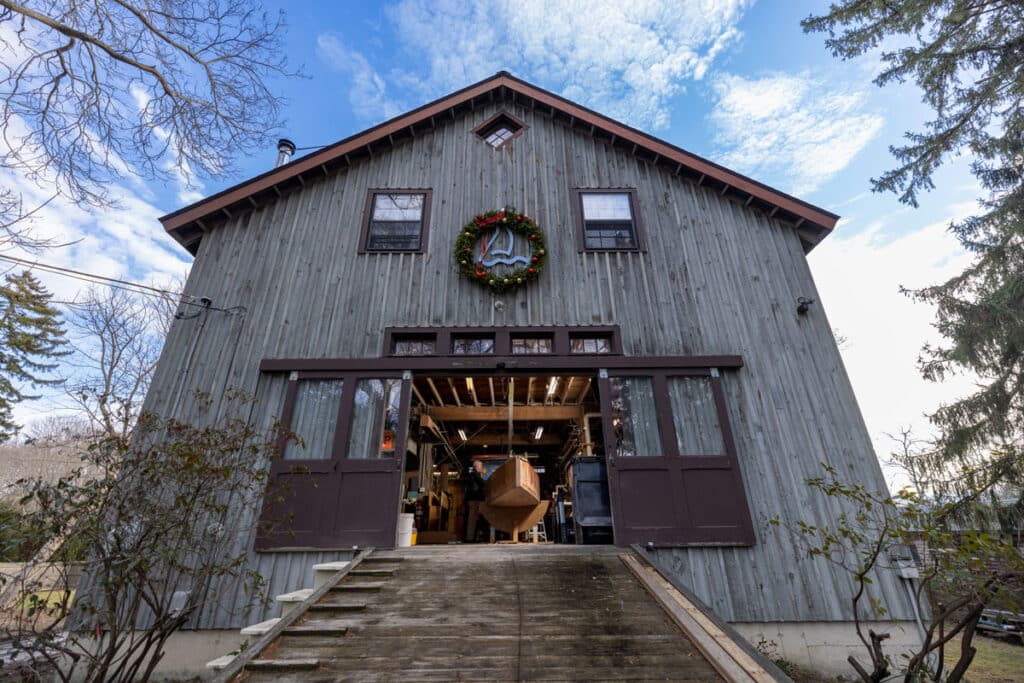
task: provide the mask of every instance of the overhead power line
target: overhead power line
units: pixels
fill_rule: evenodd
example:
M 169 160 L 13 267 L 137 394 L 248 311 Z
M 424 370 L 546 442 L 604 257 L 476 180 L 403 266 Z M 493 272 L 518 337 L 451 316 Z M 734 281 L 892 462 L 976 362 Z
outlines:
M 208 299 L 200 299 L 194 296 L 183 294 L 141 283 L 109 277 L 36 261 L 0 254 L 0 260 L 50 273 L 93 284 L 100 284 L 113 288 L 138 294 L 150 296 L 181 304 L 225 312 L 232 310 L 211 306 Z

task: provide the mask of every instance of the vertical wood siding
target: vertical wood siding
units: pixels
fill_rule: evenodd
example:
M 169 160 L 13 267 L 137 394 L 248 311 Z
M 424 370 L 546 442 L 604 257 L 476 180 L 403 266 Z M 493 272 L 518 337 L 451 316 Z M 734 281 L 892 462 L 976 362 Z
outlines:
M 837 509 L 803 484 L 828 460 L 844 478 L 882 489 L 885 485 L 822 306 L 813 306 L 805 317 L 795 314 L 797 296 L 819 299 L 798 236 L 792 228 L 642 162 L 538 112 L 508 104 L 483 107 L 398 146 L 232 220 L 205 235 L 187 285 L 187 294 L 210 297 L 215 307 L 232 309 L 174 323 L 147 402 L 148 409 L 193 419 L 189 392 L 198 389 L 217 397 L 229 386 L 255 393 L 254 419 L 267 425 L 283 404 L 284 377 L 258 373 L 259 360 L 270 357 L 372 357 L 380 355 L 386 326 L 620 325 L 626 354 L 742 354 L 746 366 L 723 375 L 743 476 L 758 540 L 752 548 L 695 548 L 657 551 L 659 562 L 676 574 L 725 619 L 735 621 L 809 621 L 850 619 L 848 578 L 826 562 L 805 560 L 787 534 L 765 525 L 769 517 L 828 524 Z M 460 278 L 450 256 L 458 229 L 477 213 L 509 204 L 532 216 L 546 232 L 550 257 L 540 281 L 515 294 L 495 296 Z M 367 188 L 428 187 L 434 189 L 429 247 L 425 254 L 356 254 Z M 577 253 L 571 188 L 635 187 L 647 244 L 647 253 Z M 331 553 L 252 554 L 252 562 L 282 591 L 309 582 L 309 565 Z M 528 130 L 499 152 L 473 136 L 472 128 L 504 108 L 528 125 Z M 913 618 L 894 577 L 883 577 L 872 589 L 898 619 Z M 199 628 L 235 627 L 263 616 L 210 608 L 194 624 Z M 214 586 L 222 601 L 238 600 L 239 586 Z M 256 510 L 238 510 L 240 528 L 251 527 Z M 239 548 L 252 548 L 252 537 L 239 536 Z

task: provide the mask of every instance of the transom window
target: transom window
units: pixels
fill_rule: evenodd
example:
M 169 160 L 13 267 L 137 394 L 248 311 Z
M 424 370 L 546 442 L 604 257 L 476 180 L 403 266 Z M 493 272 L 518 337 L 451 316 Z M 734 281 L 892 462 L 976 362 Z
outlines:
M 514 355 L 523 354 L 548 354 L 552 353 L 552 337 L 521 337 L 513 336 L 511 340 L 511 350 Z
M 396 337 L 392 339 L 392 343 L 391 354 L 397 356 L 426 356 L 435 354 L 435 337 L 429 336 L 411 337 Z
M 501 113 L 485 122 L 474 130 L 475 134 L 497 150 L 519 135 L 525 130 L 525 125 L 507 114 Z
M 579 225 L 581 250 L 638 250 L 642 249 L 638 223 L 635 210 L 635 192 L 631 190 L 616 191 L 592 190 L 579 190 Z
M 612 353 L 612 341 L 610 336 L 570 336 L 570 352 L 576 354 L 603 354 Z
M 466 336 L 452 336 L 452 355 L 477 355 L 490 354 L 494 353 L 494 337 Z
M 424 251 L 426 244 L 426 235 L 429 215 L 430 191 L 390 191 L 376 190 L 370 192 L 361 250 L 367 252 Z

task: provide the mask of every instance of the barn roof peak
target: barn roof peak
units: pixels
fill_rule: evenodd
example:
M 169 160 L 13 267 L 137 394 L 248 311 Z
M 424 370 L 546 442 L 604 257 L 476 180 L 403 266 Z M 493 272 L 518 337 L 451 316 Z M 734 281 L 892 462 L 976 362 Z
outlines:
M 765 211 L 772 217 L 792 224 L 799 232 L 808 250 L 830 233 L 839 217 L 835 214 L 752 179 L 522 80 L 503 69 L 492 76 L 307 155 L 289 162 L 160 218 L 164 228 L 190 252 L 195 253 L 202 235 L 208 228 L 238 212 L 262 204 L 265 198 L 277 198 L 288 188 L 304 185 L 307 180 L 345 167 L 365 156 L 378 153 L 422 131 L 435 127 L 440 117 L 450 117 L 500 97 L 541 111 L 612 145 L 626 149 L 643 161 L 666 169 L 701 186 L 710 186 L 724 196 Z

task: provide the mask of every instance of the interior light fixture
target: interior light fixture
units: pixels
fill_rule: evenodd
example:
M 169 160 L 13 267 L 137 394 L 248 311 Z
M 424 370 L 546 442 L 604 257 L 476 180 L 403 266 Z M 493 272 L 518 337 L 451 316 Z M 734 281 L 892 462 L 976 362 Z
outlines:
M 463 442 L 467 441 L 468 439 L 466 432 L 461 428 L 457 429 L 457 433 L 460 438 Z
M 548 397 L 552 396 L 555 392 L 557 388 L 558 384 L 558 377 L 552 377 L 549 382 L 547 389 L 547 395 Z
M 543 433 L 544 429 L 543 425 L 539 426 L 538 426 L 534 434 L 534 439 L 538 441 L 541 437 Z

